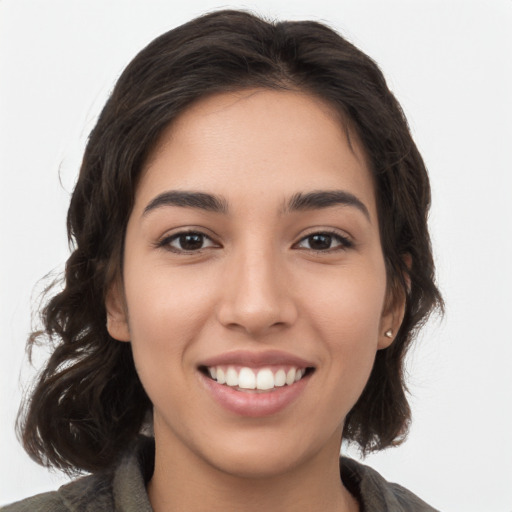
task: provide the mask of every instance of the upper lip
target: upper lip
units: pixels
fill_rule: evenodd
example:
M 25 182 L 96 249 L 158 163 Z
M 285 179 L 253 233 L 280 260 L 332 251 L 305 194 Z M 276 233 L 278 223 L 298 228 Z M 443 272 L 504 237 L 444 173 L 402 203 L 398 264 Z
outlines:
M 224 365 L 234 365 L 250 367 L 259 367 L 275 365 L 285 365 L 294 366 L 299 368 L 314 367 L 313 363 L 302 358 L 282 351 L 272 350 L 259 352 L 239 350 L 236 350 L 208 358 L 199 364 L 200 367 L 210 367 Z

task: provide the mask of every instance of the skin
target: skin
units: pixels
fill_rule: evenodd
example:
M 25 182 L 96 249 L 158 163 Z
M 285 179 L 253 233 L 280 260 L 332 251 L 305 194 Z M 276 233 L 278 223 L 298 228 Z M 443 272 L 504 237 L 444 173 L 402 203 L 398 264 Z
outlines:
M 389 328 L 396 332 L 402 319 L 403 303 L 389 307 L 384 261 L 380 242 L 374 188 L 362 149 L 324 102 L 300 92 L 256 90 L 210 96 L 193 105 L 165 132 L 144 169 L 126 232 L 123 278 L 111 288 L 107 298 L 108 330 L 115 339 L 131 342 L 138 373 L 153 404 L 156 447 L 155 471 L 148 489 L 154 511 L 245 510 L 358 510 L 358 504 L 340 482 L 338 462 L 344 418 L 360 395 L 368 379 L 376 352 L 393 342 L 384 334 Z M 275 348 L 313 363 L 315 369 L 298 398 L 278 413 L 256 418 L 237 415 L 219 405 L 206 390 L 198 366 L 203 360 L 238 349 L 256 353 Z M 227 212 L 213 212 L 198 208 L 162 204 L 144 212 L 161 193 L 178 190 L 213 194 L 223 198 Z M 319 191 L 348 191 L 364 205 L 340 204 L 290 212 L 285 206 L 295 194 Z M 185 252 L 175 234 L 192 229 L 205 235 L 200 249 Z M 336 233 L 320 250 L 312 250 L 312 233 Z

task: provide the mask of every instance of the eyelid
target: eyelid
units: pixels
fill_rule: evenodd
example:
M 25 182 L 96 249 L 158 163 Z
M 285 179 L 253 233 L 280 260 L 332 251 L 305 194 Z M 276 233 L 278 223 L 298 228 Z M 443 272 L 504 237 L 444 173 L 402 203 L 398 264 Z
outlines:
M 198 254 L 207 249 L 216 248 L 220 248 L 221 244 L 216 241 L 214 236 L 206 233 L 207 229 L 191 226 L 189 227 L 183 227 L 177 228 L 171 232 L 168 232 L 159 238 L 153 245 L 157 248 L 161 248 L 177 254 Z M 211 242 L 208 246 L 193 250 L 180 249 L 171 246 L 171 242 L 175 241 L 181 236 L 187 235 L 190 234 L 196 234 Z
M 350 236 L 343 232 L 332 228 L 312 228 L 310 232 L 301 235 L 298 241 L 294 243 L 292 247 L 320 253 L 325 253 L 334 252 L 338 250 L 342 251 L 354 247 L 354 242 Z M 336 247 L 324 250 L 316 250 L 312 248 L 300 248 L 298 245 L 314 235 L 327 235 L 336 239 L 340 243 Z
M 207 249 L 223 247 L 220 243 L 216 241 L 216 236 L 207 233 L 209 230 L 202 227 L 188 226 L 183 226 L 166 233 L 157 240 L 153 245 L 157 248 L 162 248 L 178 254 L 197 254 Z M 346 250 L 355 246 L 351 236 L 346 234 L 346 232 L 333 228 L 326 228 L 316 227 L 311 229 L 305 233 L 303 232 L 298 240 L 292 244 L 292 248 L 301 249 L 313 252 L 322 253 L 326 253 Z M 189 250 L 172 247 L 170 243 L 187 234 L 196 234 L 201 236 L 209 242 L 208 246 L 193 250 Z M 338 243 L 335 247 L 323 250 L 310 248 L 299 247 L 300 244 L 314 235 L 326 235 L 335 239 Z

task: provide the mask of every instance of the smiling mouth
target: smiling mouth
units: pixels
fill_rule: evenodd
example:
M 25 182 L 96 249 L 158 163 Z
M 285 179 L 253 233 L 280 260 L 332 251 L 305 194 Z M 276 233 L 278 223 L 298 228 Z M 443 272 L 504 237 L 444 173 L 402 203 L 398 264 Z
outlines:
M 206 376 L 219 384 L 229 387 L 238 391 L 245 392 L 260 393 L 273 391 L 277 389 L 292 385 L 314 372 L 314 367 L 303 367 L 287 366 L 252 368 L 244 366 L 234 366 L 218 365 L 216 366 L 202 366 L 198 369 Z

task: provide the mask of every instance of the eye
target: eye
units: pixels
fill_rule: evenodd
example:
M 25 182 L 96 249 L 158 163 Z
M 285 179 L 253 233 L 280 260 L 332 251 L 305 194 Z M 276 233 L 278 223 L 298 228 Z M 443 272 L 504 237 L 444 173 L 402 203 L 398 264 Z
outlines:
M 180 232 L 164 238 L 158 245 L 174 252 L 197 252 L 203 249 L 211 247 L 218 247 L 218 245 L 209 237 L 203 233 L 194 231 L 189 231 L 187 232 Z
M 320 232 L 316 233 L 313 233 L 301 239 L 296 245 L 297 248 L 311 250 L 319 252 L 324 252 L 336 250 L 341 250 L 349 248 L 353 246 L 352 242 L 347 238 L 337 233 L 329 232 Z

